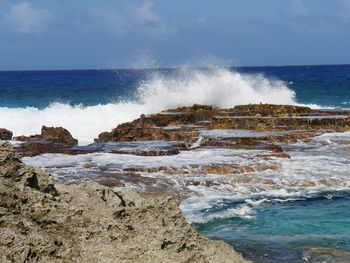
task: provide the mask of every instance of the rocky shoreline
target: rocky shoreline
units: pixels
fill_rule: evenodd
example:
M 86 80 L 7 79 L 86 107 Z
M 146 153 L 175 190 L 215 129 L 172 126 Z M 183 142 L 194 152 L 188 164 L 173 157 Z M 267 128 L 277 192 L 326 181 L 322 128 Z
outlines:
M 141 197 L 133 190 L 126 190 L 120 193 L 115 193 L 111 189 L 95 183 L 74 185 L 54 184 L 50 175 L 22 163 L 19 156 L 8 143 L 1 143 L 0 148 L 0 255 L 1 262 L 176 262 L 247 262 L 228 245 L 223 242 L 210 240 L 199 235 L 191 225 L 187 223 L 178 207 L 179 203 L 175 198 L 164 197 L 150 198 Z
M 307 140 L 320 134 L 332 132 L 342 132 L 350 130 L 350 111 L 328 110 L 324 111 L 311 109 L 307 107 L 284 105 L 256 104 L 242 105 L 227 109 L 219 109 L 211 106 L 194 104 L 193 106 L 166 110 L 158 114 L 144 115 L 130 122 L 120 124 L 111 131 L 106 131 L 99 134 L 94 143 L 86 147 L 78 147 L 78 142 L 67 130 L 61 127 L 49 127 L 43 126 L 40 134 L 28 136 L 16 136 L 13 140 L 23 142 L 15 147 L 17 151 L 26 156 L 33 156 L 45 153 L 60 153 L 73 155 L 78 154 L 105 151 L 105 143 L 116 142 L 161 141 L 176 142 L 168 148 L 150 151 L 144 151 L 124 152 L 114 148 L 112 152 L 148 156 L 176 155 L 181 151 L 190 150 L 198 146 L 220 147 L 240 149 L 261 149 L 279 153 L 284 151 L 277 144 L 283 142 L 289 142 L 299 140 Z M 215 130 L 250 131 L 223 138 L 214 135 Z M 0 128 L 0 140 L 12 140 L 12 131 Z M 277 154 L 281 157 L 287 157 L 287 155 Z
M 211 241 L 201 236 L 187 223 L 178 207 L 178 199 L 186 196 L 185 190 L 180 194 L 166 184 L 172 176 L 184 178 L 188 175 L 222 177 L 227 176 L 228 186 L 243 186 L 250 192 L 258 192 L 266 186 L 272 189 L 284 189 L 283 181 L 279 182 L 271 178 L 262 178 L 253 175 L 267 171 L 280 171 L 281 165 L 277 160 L 289 160 L 288 143 L 307 142 L 316 136 L 327 133 L 350 131 L 350 111 L 329 110 L 325 111 L 290 105 L 250 104 L 227 109 L 219 109 L 206 105 L 196 105 L 167 110 L 157 114 L 141 115 L 138 119 L 119 125 L 110 131 L 101 132 L 92 145 L 80 146 L 67 129 L 43 126 L 39 135 L 13 137 L 16 142 L 14 151 L 9 144 L 0 144 L 0 195 L 1 253 L 3 262 L 247 262 L 223 242 Z M 51 177 L 43 172 L 25 165 L 20 161 L 20 156 L 32 157 L 56 153 L 72 156 L 105 153 L 147 157 L 178 156 L 185 152 L 195 154 L 196 149 L 241 150 L 251 153 L 233 160 L 219 162 L 214 157 L 209 164 L 191 160 L 173 165 L 160 165 L 153 162 L 148 166 L 115 166 L 110 173 L 104 171 L 109 168 L 98 167 L 98 172 L 83 176 L 94 183 L 82 183 L 74 185 L 54 184 Z M 319 185 L 330 187 L 338 183 L 330 178 L 321 178 L 316 181 L 305 179 L 296 179 L 290 187 L 312 187 Z M 141 185 L 146 189 L 141 196 L 133 190 L 115 191 L 116 188 L 123 189 L 130 185 Z M 217 179 L 206 179 L 200 182 L 189 179 L 188 184 L 205 184 L 206 188 L 218 184 Z M 12 132 L 0 128 L 0 140 L 12 140 Z M 167 186 L 162 189 L 155 187 L 156 183 Z M 83 164 L 84 168 L 91 164 Z

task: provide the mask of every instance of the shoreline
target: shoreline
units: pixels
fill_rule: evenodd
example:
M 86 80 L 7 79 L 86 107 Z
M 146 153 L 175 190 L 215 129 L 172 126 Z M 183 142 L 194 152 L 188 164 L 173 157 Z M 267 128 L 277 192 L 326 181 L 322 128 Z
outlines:
M 186 221 L 178 207 L 179 203 L 173 198 L 142 198 L 134 190 L 126 190 L 121 193 L 114 193 L 111 189 L 95 183 L 74 185 L 53 184 L 51 177 L 40 170 L 23 164 L 10 145 L 0 143 L 0 173 L 1 213 L 0 246 L 2 262 L 20 261 L 33 262 L 170 262 L 247 262 L 228 245 L 223 242 L 210 240 L 201 236 Z
M 212 204 L 204 204 L 207 195 L 218 193 L 236 196 L 247 194 L 249 201 L 243 200 L 237 209 L 228 202 L 226 209 L 235 213 L 238 218 L 252 215 L 258 204 L 266 202 L 266 196 L 258 197 L 259 193 L 293 194 L 299 191 L 312 192 L 318 189 L 347 188 L 346 179 L 341 176 L 331 179 L 327 173 L 309 177 L 310 172 L 307 168 L 300 177 L 289 172 L 306 168 L 303 158 L 303 151 L 337 143 L 337 148 L 327 150 L 332 158 L 348 150 L 347 137 L 342 137 L 343 132 L 350 131 L 350 111 L 329 110 L 325 111 L 290 105 L 250 104 L 227 109 L 220 109 L 207 105 L 196 105 L 171 109 L 153 115 L 143 115 L 130 122 L 121 124 L 110 131 L 102 132 L 92 145 L 79 146 L 68 130 L 61 127 L 43 127 L 40 134 L 29 136 L 21 136 L 14 138 L 22 143 L 14 145 L 16 151 L 24 156 L 24 162 L 37 167 L 42 167 L 47 173 L 52 173 L 58 183 L 57 189 L 64 192 L 65 187 L 78 188 L 97 183 L 104 185 L 98 187 L 119 192 L 126 188 L 135 188 L 139 190 L 143 200 L 152 200 L 174 196 L 179 200 L 191 196 L 198 196 L 198 207 L 207 206 L 209 212 L 214 214 L 206 215 L 200 210 L 191 211 L 204 218 L 216 218 L 222 212 L 225 217 L 232 215 L 223 211 L 210 210 Z M 181 215 L 181 220 L 185 220 L 179 209 L 179 204 L 176 200 L 176 212 Z M 315 152 L 309 155 L 315 157 L 320 156 L 321 161 L 324 154 Z M 285 166 L 291 170 L 285 174 L 281 173 Z M 61 182 L 72 185 L 61 188 Z M 8 131 L 4 131 L 7 138 L 11 137 Z M 275 199 L 284 202 L 277 194 Z M 312 168 L 317 164 L 307 163 Z M 311 254 L 318 256 L 314 250 Z

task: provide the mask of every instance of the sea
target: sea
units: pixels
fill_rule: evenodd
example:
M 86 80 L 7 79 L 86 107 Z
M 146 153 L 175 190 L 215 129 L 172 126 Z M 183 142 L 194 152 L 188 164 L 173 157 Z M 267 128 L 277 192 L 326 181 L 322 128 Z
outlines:
M 136 183 L 125 178 L 125 187 L 137 188 L 141 191 L 153 191 L 161 190 L 170 193 L 186 193 L 180 207 L 188 220 L 203 234 L 213 239 L 226 241 L 247 258 L 257 262 L 337 262 L 333 255 L 313 255 L 321 248 L 331 249 L 349 260 L 350 246 L 350 132 L 324 134 L 306 142 L 300 141 L 281 145 L 291 155 L 291 159 L 256 160 L 254 156 L 260 151 L 201 147 L 172 156 L 140 156 L 113 153 L 110 148 L 137 149 L 156 149 L 168 147 L 171 142 L 137 142 L 106 145 L 101 152 L 71 156 L 59 154 L 45 154 L 33 157 L 25 157 L 23 161 L 52 173 L 57 181 L 69 183 L 92 181 L 101 176 L 120 176 L 121 169 L 132 168 L 169 167 L 211 164 L 246 164 L 257 168 L 253 172 L 236 177 L 211 174 L 205 175 L 192 174 L 180 175 L 165 174 L 160 171 L 140 174 L 142 178 Z M 133 120 L 143 114 L 157 113 L 163 110 L 185 105 L 206 104 L 222 108 L 251 103 L 268 103 L 301 105 L 319 109 L 350 109 L 350 65 L 322 65 L 318 66 L 293 66 L 271 67 L 145 69 L 34 71 L 0 71 L 0 127 L 13 131 L 15 136 L 40 133 L 41 126 L 62 126 L 69 130 L 83 148 L 91 144 L 100 132 L 110 130 L 121 123 Z M 248 131 L 210 130 L 219 138 L 238 135 L 256 136 Z

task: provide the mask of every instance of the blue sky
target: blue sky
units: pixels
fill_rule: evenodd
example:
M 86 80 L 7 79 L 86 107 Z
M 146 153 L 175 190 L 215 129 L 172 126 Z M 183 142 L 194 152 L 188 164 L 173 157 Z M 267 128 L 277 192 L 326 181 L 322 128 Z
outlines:
M 30 1 L 0 0 L 0 70 L 37 69 L 123 68 L 223 65 L 228 66 L 283 65 L 314 64 L 350 64 L 350 0 L 169 0 L 130 0 L 126 1 L 108 0 L 36 0 Z

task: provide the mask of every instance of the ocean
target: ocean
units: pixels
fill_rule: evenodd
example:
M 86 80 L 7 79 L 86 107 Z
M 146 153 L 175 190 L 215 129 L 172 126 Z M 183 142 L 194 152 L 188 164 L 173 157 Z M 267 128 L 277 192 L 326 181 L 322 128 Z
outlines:
M 238 104 L 257 103 L 300 104 L 309 105 L 315 108 L 350 108 L 350 66 L 338 66 L 263 67 L 225 69 L 221 68 L 207 69 L 171 69 L 149 70 L 106 70 L 62 71 L 34 71 L 0 72 L 0 126 L 12 130 L 17 135 L 38 133 L 42 125 L 59 126 L 66 127 L 83 144 L 89 144 L 102 131 L 110 130 L 118 124 L 137 118 L 141 113 L 152 113 L 186 104 L 208 104 L 220 107 L 231 107 Z
M 56 180 L 69 183 L 93 181 L 95 177 L 116 175 L 120 169 L 130 168 L 169 167 L 210 164 L 238 163 L 257 167 L 256 171 L 238 178 L 244 183 L 234 183 L 231 176 L 200 175 L 175 176 L 159 172 L 143 174 L 138 184 L 126 181 L 125 186 L 137 188 L 142 191 L 158 189 L 173 193 L 187 192 L 186 198 L 180 205 L 187 218 L 202 233 L 213 239 L 225 240 L 246 257 L 257 262 L 310 262 L 309 250 L 323 246 L 345 252 L 350 250 L 350 132 L 320 135 L 307 142 L 299 141 L 281 146 L 291 155 L 291 159 L 257 160 L 253 158 L 260 151 L 254 150 L 236 150 L 220 148 L 200 148 L 171 156 L 141 156 L 104 152 L 71 156 L 59 154 L 48 154 L 23 158 L 26 163 L 39 167 L 53 174 Z M 350 109 L 350 65 L 331 66 L 300 66 L 196 69 L 118 70 L 27 71 L 0 72 L 0 127 L 12 130 L 16 136 L 40 133 L 41 126 L 62 126 L 69 130 L 82 146 L 90 144 L 103 131 L 109 131 L 118 124 L 138 118 L 142 113 L 154 113 L 179 106 L 196 104 L 208 104 L 223 108 L 241 104 L 256 103 L 294 104 L 323 109 Z M 170 142 L 134 142 L 109 144 L 111 148 L 138 149 L 168 147 Z M 218 137 L 232 136 L 232 131 L 214 130 Z M 280 167 L 276 171 L 268 167 Z

